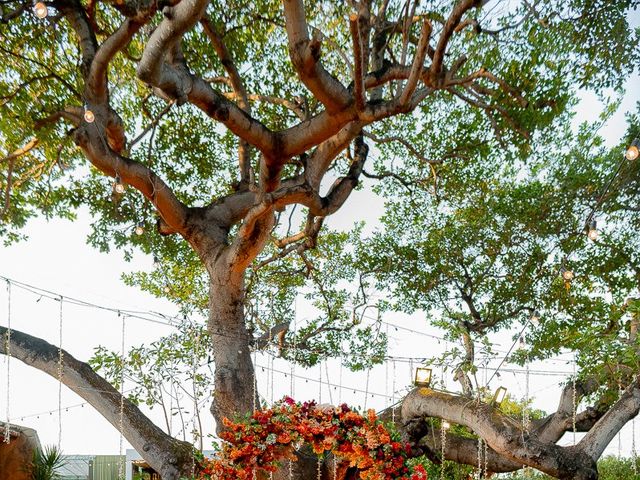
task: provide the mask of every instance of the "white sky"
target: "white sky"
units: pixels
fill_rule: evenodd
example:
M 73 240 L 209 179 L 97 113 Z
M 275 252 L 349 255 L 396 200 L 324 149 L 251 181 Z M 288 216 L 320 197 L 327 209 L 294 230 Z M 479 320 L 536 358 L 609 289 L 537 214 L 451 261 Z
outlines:
M 72 297 L 118 309 L 151 310 L 171 314 L 177 311 L 173 305 L 126 286 L 119 280 L 122 272 L 151 268 L 151 258 L 139 255 L 127 264 L 118 252 L 103 255 L 85 244 L 90 222 L 88 214 L 81 212 L 76 222 L 32 220 L 26 229 L 29 240 L 0 250 L 0 275 Z M 9 410 L 11 421 L 36 429 L 43 444 L 56 444 L 58 440 L 58 382 L 54 379 L 13 359 L 10 364 Z M 119 450 L 119 433 L 89 406 L 77 407 L 84 400 L 63 387 L 62 398 L 62 448 L 66 454 L 114 454 Z M 381 409 L 387 404 L 394 385 L 398 391 L 410 384 L 412 375 L 410 363 L 396 362 L 395 369 L 391 363 L 375 368 L 370 374 L 367 388 L 367 374 L 342 371 L 342 387 L 328 388 L 325 367 L 322 372 L 322 402 L 341 400 L 351 404 L 365 406 L 365 389 L 370 392 L 366 401 L 367 407 Z M 90 357 L 94 346 L 100 344 L 116 351 L 120 349 L 120 321 L 115 313 L 65 304 L 63 319 L 63 347 L 77 358 L 85 360 Z M 11 326 L 57 344 L 59 303 L 45 298 L 37 302 L 37 296 L 13 287 Z M 530 395 L 535 398 L 533 407 L 552 411 L 558 399 L 559 384 L 572 369 L 565 354 L 562 359 L 533 364 L 530 369 L 556 372 L 530 375 Z M 437 356 L 446 346 L 430 337 L 403 330 L 390 329 L 389 355 L 407 357 Z M 382 213 L 382 201 L 364 190 L 354 193 L 345 208 L 330 220 L 333 227 L 348 227 L 366 211 L 370 221 Z M 624 112 L 634 110 L 636 101 L 640 100 L 640 91 L 630 85 L 640 85 L 637 75 L 629 83 L 628 93 L 619 112 L 602 132 L 609 143 L 617 142 L 625 130 Z M 128 346 L 150 341 L 170 332 L 171 328 L 131 319 L 127 323 L 125 342 Z M 277 399 L 290 392 L 290 377 L 274 371 L 272 381 L 268 370 L 257 369 L 263 397 Z M 303 400 L 320 397 L 319 368 L 304 371 L 298 367 L 295 375 L 308 377 L 296 379 L 295 399 Z M 523 398 L 525 389 L 525 374 L 505 371 L 520 368 L 506 364 L 500 379 L 493 379 L 492 389 L 503 383 L 515 397 Z M 411 317 L 393 314 L 383 320 L 433 335 L 443 334 L 425 324 L 423 317 L 416 315 Z M 576 121 L 595 120 L 600 107 L 594 96 L 585 95 Z M 7 403 L 7 358 L 0 359 L 0 419 L 6 419 Z M 0 324 L 7 326 L 7 293 L 0 281 Z M 622 453 L 628 455 L 631 449 L 631 424 L 624 428 L 621 438 Z M 336 361 L 327 366 L 330 383 L 338 385 L 340 378 L 340 369 Z M 510 344 L 512 332 L 505 332 L 498 339 L 505 351 Z M 273 369 L 290 374 L 290 366 L 276 359 Z M 618 440 L 614 440 L 606 453 L 618 453 Z M 258 366 L 269 366 L 266 358 L 258 357 Z M 150 414 L 161 425 L 159 411 Z M 202 413 L 206 420 L 210 419 L 207 406 Z M 446 378 L 447 386 L 454 388 L 452 378 Z M 304 318 L 305 312 L 300 310 L 297 318 Z M 498 359 L 490 367 L 497 367 Z

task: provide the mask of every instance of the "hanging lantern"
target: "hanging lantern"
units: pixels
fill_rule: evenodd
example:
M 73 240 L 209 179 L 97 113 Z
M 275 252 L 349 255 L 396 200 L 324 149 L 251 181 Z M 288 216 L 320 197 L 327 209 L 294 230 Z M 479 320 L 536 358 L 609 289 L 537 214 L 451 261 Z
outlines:
M 165 294 L 169 294 L 171 290 L 169 285 L 165 285 L 163 289 L 163 290 Z
M 414 383 L 416 386 L 429 388 L 432 376 L 432 369 L 427 367 L 418 367 L 416 370 Z
M 139 222 L 136 226 L 134 231 L 136 235 L 140 236 L 144 234 L 144 224 L 143 222 Z
M 521 350 L 525 350 L 526 348 L 525 340 L 523 336 L 520 336 L 519 341 L 519 345 L 518 349 Z
M 627 149 L 625 153 L 625 156 L 627 160 L 632 161 L 638 158 L 638 157 L 640 153 L 639 147 L 640 149 L 640 142 L 638 138 L 635 138 L 631 143 Z
M 492 400 L 492 404 L 499 406 L 504 400 L 506 396 L 507 390 L 505 387 L 500 386 L 496 391 Z
M 37 17 L 41 19 L 47 18 L 48 14 L 48 8 L 44 2 L 40 1 L 39 1 L 35 3 L 34 8 L 34 12 Z
M 155 254 L 153 257 L 153 268 L 155 269 L 159 269 L 161 265 L 161 263 L 159 259 Z
M 598 235 L 597 224 L 596 220 L 593 220 L 589 223 L 587 231 L 587 235 L 590 240 L 594 241 L 597 239 Z

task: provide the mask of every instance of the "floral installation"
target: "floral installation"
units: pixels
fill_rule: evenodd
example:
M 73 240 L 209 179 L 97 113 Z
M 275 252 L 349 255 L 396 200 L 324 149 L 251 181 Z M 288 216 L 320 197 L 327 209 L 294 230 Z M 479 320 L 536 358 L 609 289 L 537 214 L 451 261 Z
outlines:
M 226 430 L 220 435 L 224 442 L 217 458 L 202 461 L 200 479 L 205 480 L 252 479 L 258 471 L 275 472 L 282 460 L 297 461 L 295 453 L 304 443 L 309 444 L 317 456 L 331 452 L 337 460 L 358 469 L 361 480 L 427 480 L 427 473 L 423 466 L 410 461 L 411 446 L 394 440 L 385 426 L 378 420 L 374 411 L 369 409 L 365 417 L 344 404 L 338 407 L 328 406 L 319 406 L 314 402 L 298 403 L 288 396 L 268 409 L 255 411 L 247 420 L 235 422 L 225 419 Z

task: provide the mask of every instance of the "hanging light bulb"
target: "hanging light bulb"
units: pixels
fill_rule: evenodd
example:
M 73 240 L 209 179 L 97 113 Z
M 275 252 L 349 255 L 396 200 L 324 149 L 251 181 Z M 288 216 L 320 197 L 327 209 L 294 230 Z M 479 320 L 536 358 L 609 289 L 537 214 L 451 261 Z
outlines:
M 531 315 L 530 319 L 531 323 L 532 323 L 537 326 L 538 325 L 540 324 L 540 313 L 538 310 L 534 310 Z
M 121 194 L 125 192 L 125 186 L 122 182 L 120 177 L 119 174 L 116 174 L 114 184 L 114 191 L 117 193 Z
M 163 289 L 164 293 L 168 294 L 168 292 L 169 294 L 171 290 L 169 286 L 169 285 L 165 285 Z
M 524 337 L 522 336 L 520 336 L 519 340 L 519 344 L 518 349 L 521 350 L 525 350 L 526 346 Z
M 136 226 L 134 232 L 135 230 L 135 234 L 139 236 L 143 235 L 144 231 L 144 224 L 143 222 L 139 222 Z
M 41 19 L 47 18 L 48 14 L 48 9 L 47 5 L 43 2 L 39 1 L 35 3 L 34 8 L 34 12 L 37 17 Z
M 451 426 L 449 422 L 448 421 L 443 419 L 441 425 L 442 430 L 446 431 L 450 429 Z
M 161 264 L 159 258 L 155 255 L 153 257 L 153 265 L 154 269 L 159 269 Z
M 625 153 L 625 156 L 627 160 L 631 161 L 637 159 L 640 154 L 640 142 L 638 138 L 635 138 L 631 143 L 627 149 Z
M 574 272 L 571 270 L 563 266 L 561 269 L 561 273 L 562 277 L 566 282 L 571 282 L 574 278 Z
M 84 120 L 88 123 L 93 123 L 95 120 L 95 116 L 93 112 L 86 106 L 85 106 L 84 110 L 84 114 L 83 116 Z
M 416 370 L 414 382 L 416 386 L 428 388 L 430 386 L 432 374 L 432 369 L 427 367 L 418 367 Z
M 590 240 L 595 241 L 597 238 L 599 233 L 597 229 L 597 224 L 596 220 L 593 220 L 589 223 L 588 228 L 587 235 Z
M 492 403 L 499 406 L 504 400 L 506 396 L 507 390 L 504 386 L 500 386 L 496 391 L 493 398 Z

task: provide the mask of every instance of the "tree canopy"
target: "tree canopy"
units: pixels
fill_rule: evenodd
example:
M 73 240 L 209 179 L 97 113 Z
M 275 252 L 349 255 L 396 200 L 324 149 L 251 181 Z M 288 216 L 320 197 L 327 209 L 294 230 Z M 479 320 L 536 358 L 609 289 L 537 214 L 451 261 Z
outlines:
M 80 207 L 88 208 L 95 220 L 88 242 L 103 250 L 118 249 L 129 259 L 135 250 L 157 257 L 159 268 L 125 275 L 126 282 L 179 303 L 186 314 L 200 311 L 208 316 L 206 333 L 194 333 L 188 324 L 169 350 L 156 346 L 170 370 L 200 337 L 215 363 L 213 414 L 220 432 L 225 418 L 250 412 L 253 404 L 251 350 L 270 348 L 291 361 L 310 366 L 327 357 L 341 356 L 355 370 L 384 359 L 385 338 L 369 323 L 359 322 L 366 311 L 424 311 L 461 346 L 439 360 L 456 368 L 463 394 L 425 396 L 416 390 L 402 403 L 403 427 L 419 454 L 437 452 L 417 418 L 442 417 L 463 425 L 492 447 L 491 471 L 513 471 L 526 464 L 564 478 L 593 478 L 603 442 L 638 412 L 637 315 L 638 263 L 638 162 L 622 161 L 624 150 L 638 133 L 638 112 L 629 115 L 629 128 L 611 150 L 598 135 L 599 124 L 571 129 L 578 93 L 589 89 L 602 97 L 618 95 L 640 59 L 639 33 L 627 21 L 638 1 L 511 2 L 467 0 L 452 2 L 385 1 L 110 1 L 52 0 L 35 4 L 19 0 L 3 3 L 0 27 L 0 142 L 1 232 L 5 243 L 20 240 L 25 222 L 37 215 L 72 218 Z M 527 349 L 516 353 L 515 359 L 545 358 L 563 349 L 579 352 L 580 382 L 566 385 L 559 408 L 526 433 L 533 441 L 519 443 L 507 415 L 488 422 L 484 403 L 466 420 L 458 410 L 483 388 L 471 380 L 477 366 L 474 349 L 481 344 L 490 350 L 489 334 L 529 323 L 539 312 L 542 324 L 526 330 Z M 189 448 L 149 426 L 135 405 L 127 403 L 127 438 L 168 479 L 187 472 Z M 386 200 L 380 224 L 373 232 L 360 224 L 351 232 L 327 228 L 330 216 L 349 208 L 349 194 L 363 186 Z M 581 449 L 567 450 L 555 445 L 567 426 L 566 397 L 596 401 L 579 420 L 587 435 Z M 55 375 L 55 368 L 30 353 L 39 340 L 17 332 L 17 357 Z M 69 355 L 69 387 L 104 381 Z M 293 303 L 301 295 L 313 303 L 318 315 L 293 330 Z M 475 464 L 475 441 L 463 436 L 449 446 L 460 462 Z M 121 399 L 105 385 L 109 395 L 92 398 L 95 407 L 116 426 L 112 409 Z M 113 381 L 115 357 L 101 349 L 92 364 Z M 163 374 L 151 371 L 142 392 L 150 397 Z M 605 228 L 594 243 L 584 231 L 594 219 Z M 628 387 L 624 403 L 611 393 Z M 129 357 L 142 365 L 143 347 Z M 563 268 L 575 273 L 569 282 L 560 275 Z M 194 388 L 204 388 L 205 379 L 194 377 Z M 617 108 L 612 100 L 601 123 Z M 371 292 L 389 293 L 377 302 Z

